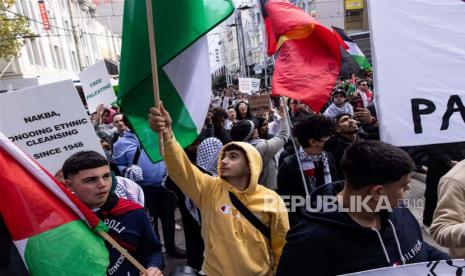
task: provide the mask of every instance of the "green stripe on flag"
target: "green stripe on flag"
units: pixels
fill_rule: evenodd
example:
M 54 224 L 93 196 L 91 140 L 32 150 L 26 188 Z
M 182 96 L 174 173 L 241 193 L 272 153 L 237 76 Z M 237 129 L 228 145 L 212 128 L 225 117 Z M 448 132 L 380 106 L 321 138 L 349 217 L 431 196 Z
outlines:
M 181 144 L 188 145 L 194 141 L 198 135 L 196 127 L 178 93 L 162 69 L 159 72 L 159 83 L 160 91 L 165 91 L 159 95 L 166 109 L 169 110 L 173 123 L 173 131 L 176 133 L 182 133 L 185 135 L 179 135 L 175 137 Z M 124 107 L 124 112 L 131 115 L 131 123 L 138 137 L 143 143 L 144 149 L 149 156 L 156 156 L 153 161 L 157 161 L 161 159 L 158 150 L 158 140 L 156 135 L 147 125 L 147 117 L 148 111 L 154 104 L 153 93 L 148 93 L 144 96 L 134 93 L 130 93 L 121 98 L 122 102 L 132 102 Z M 152 85 L 152 81 L 149 77 L 137 87 L 137 91 L 151 91 Z
M 371 69 L 372 67 L 370 63 L 368 61 L 364 56 L 359 56 L 353 55 L 352 57 L 362 69 Z
M 81 275 L 85 276 L 92 275 L 105 275 L 109 261 L 109 255 L 102 239 L 91 232 L 82 220 L 76 220 L 40 234 L 29 238 L 26 243 L 24 256 L 30 275 L 50 276 L 63 275 Z
M 173 119 L 173 129 L 181 146 L 186 146 L 196 139 L 198 132 L 190 114 L 184 105 L 180 95 L 161 68 L 167 64 L 228 17 L 234 10 L 231 0 L 197 0 L 193 1 L 177 0 L 152 0 L 159 81 L 160 97 Z M 152 161 L 157 161 L 162 158 L 159 154 L 157 136 L 148 128 L 147 115 L 150 107 L 154 105 L 151 75 L 151 67 L 146 15 L 145 1 L 139 0 L 126 0 L 125 4 L 123 24 L 123 35 L 118 96 L 118 103 L 122 110 L 126 114 L 143 146 Z M 206 91 L 197 91 L 201 93 Z

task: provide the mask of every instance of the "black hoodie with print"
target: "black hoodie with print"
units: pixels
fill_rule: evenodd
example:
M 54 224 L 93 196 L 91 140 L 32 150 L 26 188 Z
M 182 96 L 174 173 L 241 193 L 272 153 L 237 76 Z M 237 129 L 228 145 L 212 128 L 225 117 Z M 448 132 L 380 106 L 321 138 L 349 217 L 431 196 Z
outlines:
M 287 242 L 284 248 L 278 267 L 277 275 L 301 275 L 304 271 L 309 275 L 337 275 L 397 265 L 446 259 L 450 259 L 449 255 L 440 251 L 424 242 L 418 222 L 406 207 L 393 208 L 393 212 L 380 212 L 381 229 L 379 230 L 363 227 L 358 224 L 345 212 L 305 212 L 302 220 L 287 233 Z M 343 189 L 343 183 L 330 183 L 315 190 L 311 197 L 311 203 L 315 204 L 317 196 L 324 195 L 334 196 Z

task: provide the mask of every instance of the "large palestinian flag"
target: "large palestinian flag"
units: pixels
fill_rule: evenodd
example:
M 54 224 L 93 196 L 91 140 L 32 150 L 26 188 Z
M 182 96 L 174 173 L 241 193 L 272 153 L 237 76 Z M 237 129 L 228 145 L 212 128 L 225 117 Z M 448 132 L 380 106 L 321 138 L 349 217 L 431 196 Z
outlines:
M 152 0 L 160 95 L 161 100 L 173 119 L 173 130 L 178 140 L 183 147 L 192 143 L 201 131 L 208 109 L 211 93 L 211 80 L 209 62 L 209 55 L 206 34 L 230 15 L 234 9 L 230 0 Z M 118 102 L 131 123 L 145 150 L 153 161 L 160 160 L 156 135 L 148 126 L 147 117 L 150 107 L 154 106 L 153 88 L 145 1 L 139 0 L 126 0 L 125 4 L 123 24 L 123 36 L 118 97 Z
M 69 192 L 53 177 L 18 148 L 5 136 L 0 132 L 0 213 L 15 244 L 31 275 L 105 275 L 109 260 L 108 252 L 103 241 L 90 230 L 105 231 L 106 227 L 88 208 Z

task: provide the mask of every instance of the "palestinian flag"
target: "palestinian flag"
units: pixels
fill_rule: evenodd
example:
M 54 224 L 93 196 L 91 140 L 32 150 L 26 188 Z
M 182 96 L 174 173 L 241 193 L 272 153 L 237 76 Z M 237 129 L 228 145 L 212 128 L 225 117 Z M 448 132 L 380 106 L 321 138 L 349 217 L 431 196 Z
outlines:
M 265 5 L 266 10 L 273 29 L 273 34 L 278 41 L 277 45 L 278 55 L 275 65 L 272 83 L 273 95 L 281 95 L 300 100 L 311 107 L 314 111 L 319 112 L 328 101 L 339 74 L 341 63 L 341 55 L 339 45 L 333 33 L 304 11 L 284 0 L 269 0 Z
M 230 0 L 152 0 L 160 97 L 173 120 L 173 130 L 178 140 L 182 146 L 187 146 L 193 142 L 201 131 L 209 107 L 211 92 L 211 82 L 208 46 L 206 34 L 235 11 Z M 118 96 L 118 102 L 122 110 L 127 116 L 145 150 L 153 161 L 161 160 L 158 149 L 158 141 L 155 134 L 149 127 L 146 116 L 154 103 L 149 43 L 145 1 L 139 0 L 125 0 L 123 27 L 123 35 Z
M 341 68 L 339 74 L 339 78 L 346 78 L 354 74 L 358 75 L 360 73 L 361 69 L 360 67 L 348 52 L 341 46 L 340 45 L 341 61 Z
M 355 77 L 356 76 L 352 75 L 349 86 L 347 91 L 348 93 L 348 95 L 353 94 L 355 92 L 357 88 L 356 87 L 356 82 Z
M 332 28 L 339 43 L 352 57 L 362 69 L 371 69 L 372 67 L 371 65 L 365 57 L 363 53 L 357 45 L 345 32 L 345 31 L 339 28 L 333 26 Z
M 105 275 L 109 260 L 109 255 L 103 241 L 90 230 L 102 231 L 108 228 L 82 203 L 62 186 L 57 180 L 14 145 L 7 137 L 0 133 L 0 213 L 17 248 L 28 270 L 31 275 Z

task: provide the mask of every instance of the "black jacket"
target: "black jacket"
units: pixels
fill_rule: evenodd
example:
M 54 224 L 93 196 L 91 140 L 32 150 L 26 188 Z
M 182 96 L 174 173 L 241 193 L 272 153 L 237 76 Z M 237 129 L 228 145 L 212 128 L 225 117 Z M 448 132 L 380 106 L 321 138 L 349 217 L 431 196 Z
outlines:
M 304 198 L 306 197 L 304 185 L 302 179 L 296 154 L 287 156 L 282 162 L 279 167 L 277 178 L 277 191 L 280 196 L 300 196 Z M 327 153 L 332 181 L 339 180 L 334 157 L 329 153 Z M 289 212 L 289 221 L 292 228 L 302 217 L 302 208 L 300 207 L 293 212 Z M 315 172 L 316 183 L 315 184 L 317 187 L 325 184 L 322 178 L 322 167 Z M 311 194 L 310 182 L 307 176 L 306 179 L 309 192 Z M 288 198 L 283 198 L 285 204 L 290 204 L 291 200 Z
M 334 158 L 337 171 L 338 175 L 337 174 L 338 179 L 344 179 L 344 176 L 341 167 L 340 163 L 342 158 L 345 151 L 349 146 L 353 144 L 353 142 L 347 138 L 339 134 L 334 135 L 331 139 L 327 141 L 324 147 L 324 150 L 332 154 Z M 357 136 L 357 141 L 361 141 L 361 137 Z
M 287 239 L 278 267 L 277 275 L 301 275 L 303 271 L 307 271 L 312 275 L 336 275 L 361 271 L 402 264 L 399 248 L 406 264 L 421 262 L 450 259 L 449 255 L 438 250 L 424 242 L 418 222 L 406 207 L 395 208 L 391 214 L 386 211 L 380 213 L 381 229 L 378 231 L 360 226 L 346 212 L 321 212 L 305 213 L 299 224 L 288 232 Z M 312 194 L 312 204 L 318 195 L 336 195 L 343 187 L 343 183 L 334 184 L 332 183 L 321 187 Z

